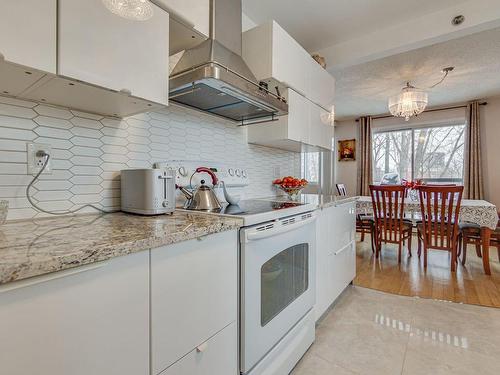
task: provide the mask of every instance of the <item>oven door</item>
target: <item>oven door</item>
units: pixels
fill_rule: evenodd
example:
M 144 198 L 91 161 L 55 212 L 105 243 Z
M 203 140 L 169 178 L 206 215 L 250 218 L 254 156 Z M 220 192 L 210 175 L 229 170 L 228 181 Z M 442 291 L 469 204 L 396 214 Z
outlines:
M 240 297 L 241 331 L 240 362 L 241 372 L 246 373 L 261 360 L 314 305 L 315 225 L 315 212 L 298 215 L 242 229 L 240 236 L 241 254 L 241 292 Z

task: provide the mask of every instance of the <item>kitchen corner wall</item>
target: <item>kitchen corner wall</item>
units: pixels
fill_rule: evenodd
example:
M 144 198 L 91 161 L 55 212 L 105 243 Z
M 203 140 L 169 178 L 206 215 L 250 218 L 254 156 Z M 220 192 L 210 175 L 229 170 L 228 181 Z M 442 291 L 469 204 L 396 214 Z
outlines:
M 42 208 L 53 210 L 69 210 L 88 203 L 97 204 L 107 209 L 120 209 L 120 169 L 151 167 L 154 162 L 180 159 L 215 161 L 248 170 L 251 183 L 245 190 L 245 198 L 270 196 L 275 194 L 271 184 L 277 166 L 281 175 L 298 175 L 300 171 L 300 154 L 247 144 L 246 128 L 195 111 L 173 106 L 160 110 L 123 119 L 106 118 L 73 110 L 34 103 L 0 96 L 0 199 L 7 199 L 10 204 L 8 220 L 29 218 L 43 216 L 31 207 L 25 196 L 25 189 L 33 176 L 27 174 L 27 142 L 49 144 L 52 148 L 52 174 L 42 176 L 31 192 Z

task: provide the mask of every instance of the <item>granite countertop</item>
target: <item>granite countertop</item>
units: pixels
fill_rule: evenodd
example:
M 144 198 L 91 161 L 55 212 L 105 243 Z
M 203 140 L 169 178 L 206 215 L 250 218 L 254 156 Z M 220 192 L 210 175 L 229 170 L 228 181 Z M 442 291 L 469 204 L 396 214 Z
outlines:
M 0 284 L 6 283 L 106 260 L 111 258 L 192 239 L 206 235 L 239 228 L 243 225 L 242 219 L 177 211 L 172 215 L 152 216 L 148 217 L 121 213 L 102 215 L 87 215 L 8 222 L 0 226 Z

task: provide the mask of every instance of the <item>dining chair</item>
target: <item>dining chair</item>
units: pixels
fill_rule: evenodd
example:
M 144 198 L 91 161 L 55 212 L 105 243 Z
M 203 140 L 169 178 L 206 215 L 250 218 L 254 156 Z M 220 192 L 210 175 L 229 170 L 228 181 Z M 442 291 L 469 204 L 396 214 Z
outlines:
M 361 234 L 361 241 L 364 242 L 365 237 L 366 233 L 371 235 L 371 243 L 372 253 L 376 252 L 375 251 L 374 236 L 373 228 L 374 230 L 374 221 L 372 216 L 365 214 L 356 214 L 356 232 Z M 339 196 L 347 196 L 347 190 L 345 184 L 339 183 L 336 186 Z
M 411 256 L 412 228 L 412 223 L 404 217 L 404 210 L 406 191 L 406 187 L 402 185 L 369 185 L 374 215 L 374 226 L 376 253 L 376 257 L 379 258 L 382 243 L 391 243 L 398 244 L 398 263 L 401 263 L 402 249 L 407 239 L 409 256 Z
M 479 225 L 470 223 L 464 223 L 459 225 L 460 230 L 459 234 L 458 245 L 459 258 L 461 254 L 462 261 L 462 265 L 465 265 L 466 261 L 467 251 L 467 245 L 475 245 L 476 254 L 480 259 L 482 256 L 482 252 L 481 248 L 482 242 L 481 233 L 481 229 Z M 497 252 L 499 263 L 500 261 L 500 212 L 499 215 L 499 220 L 496 229 L 492 231 L 490 241 L 490 246 L 497 247 Z
M 451 253 L 451 271 L 455 273 L 457 260 L 459 227 L 458 222 L 464 186 L 434 186 L 419 186 L 419 192 L 422 220 L 417 225 L 418 249 L 418 255 L 420 259 L 423 245 L 424 259 L 424 267 L 427 267 L 427 262 L 428 252 L 430 249 L 447 251 Z

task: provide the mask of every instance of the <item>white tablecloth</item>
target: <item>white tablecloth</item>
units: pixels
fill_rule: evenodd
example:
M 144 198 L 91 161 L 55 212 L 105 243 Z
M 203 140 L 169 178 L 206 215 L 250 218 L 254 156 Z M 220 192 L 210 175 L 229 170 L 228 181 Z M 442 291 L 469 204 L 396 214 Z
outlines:
M 482 200 L 462 200 L 459 216 L 461 222 L 468 222 L 476 224 L 482 227 L 488 227 L 493 230 L 496 228 L 498 221 L 498 214 L 496 206 L 489 202 Z M 372 213 L 372 202 L 371 197 L 363 196 L 357 200 L 357 209 L 358 213 Z M 411 214 L 416 213 L 420 213 L 421 209 L 419 202 L 409 199 L 405 199 L 405 212 Z

